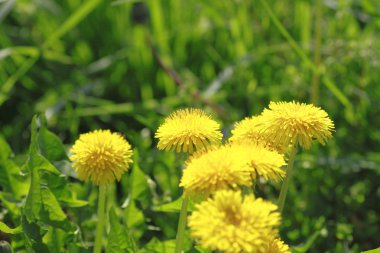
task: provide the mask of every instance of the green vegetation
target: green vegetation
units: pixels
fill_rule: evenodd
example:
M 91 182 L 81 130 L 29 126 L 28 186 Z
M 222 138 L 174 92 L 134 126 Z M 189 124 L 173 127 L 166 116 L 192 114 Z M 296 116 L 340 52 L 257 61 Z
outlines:
M 154 134 L 165 117 L 177 108 L 198 107 L 212 114 L 221 123 L 225 137 L 229 136 L 234 122 L 259 113 L 272 101 L 289 101 L 314 102 L 323 108 L 334 122 L 336 130 L 326 146 L 315 146 L 297 156 L 283 214 L 281 236 L 294 252 L 351 252 L 355 253 L 380 247 L 380 219 L 380 74 L 380 2 L 368 0 L 338 0 L 334 1 L 288 0 L 283 1 L 265 0 L 206 1 L 150 0 L 143 1 L 123 0 L 106 1 L 96 0 L 46 0 L 40 1 L 18 0 L 0 0 L 0 229 L 0 239 L 10 242 L 14 252 L 92 252 L 96 225 L 97 187 L 78 180 L 67 157 L 68 150 L 81 133 L 96 129 L 109 129 L 123 134 L 134 149 L 133 166 L 117 184 L 107 187 L 107 237 L 103 237 L 107 252 L 173 252 L 182 193 L 178 185 L 185 156 L 157 150 Z M 260 196 L 276 201 L 281 185 L 259 185 L 255 186 Z M 207 252 L 195 247 L 185 232 L 185 247 L 191 252 Z

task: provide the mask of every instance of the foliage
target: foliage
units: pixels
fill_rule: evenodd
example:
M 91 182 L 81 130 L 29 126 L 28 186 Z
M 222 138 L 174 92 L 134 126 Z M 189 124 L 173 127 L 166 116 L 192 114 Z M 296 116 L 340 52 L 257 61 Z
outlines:
M 9 0 L 0 2 L 0 140 L 0 238 L 11 243 L 14 252 L 91 252 L 96 222 L 97 189 L 90 184 L 79 181 L 67 158 L 67 152 L 80 133 L 98 129 L 110 129 L 124 134 L 134 149 L 134 161 L 130 173 L 123 175 L 120 182 L 108 188 L 107 214 L 109 218 L 107 252 L 172 252 L 174 248 L 180 195 L 178 184 L 185 156 L 157 150 L 154 134 L 164 117 L 180 107 L 199 107 L 214 115 L 221 124 L 225 136 L 229 136 L 234 122 L 262 111 L 270 101 L 293 100 L 307 102 L 311 95 L 311 80 L 318 75 L 320 85 L 319 104 L 332 118 L 336 127 L 332 140 L 324 147 L 314 146 L 296 158 L 294 176 L 285 207 L 281 236 L 297 252 L 361 252 L 379 247 L 380 217 L 378 183 L 380 179 L 380 106 L 379 71 L 380 45 L 378 31 L 380 27 L 380 4 L 376 1 L 322 1 L 323 18 L 321 22 L 320 64 L 315 66 L 313 53 L 319 48 L 315 42 L 315 18 L 318 8 L 311 0 L 259 1 L 195 1 L 157 0 L 135 1 L 122 0 L 106 1 Z M 272 200 L 277 199 L 279 186 L 256 185 L 259 195 Z M 188 238 L 185 245 L 190 252 L 207 252 L 197 249 Z

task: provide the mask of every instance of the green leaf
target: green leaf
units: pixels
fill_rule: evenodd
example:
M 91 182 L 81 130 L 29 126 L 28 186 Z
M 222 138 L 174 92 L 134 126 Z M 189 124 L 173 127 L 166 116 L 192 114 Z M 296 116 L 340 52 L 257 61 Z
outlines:
M 64 244 L 65 246 L 65 241 L 67 237 L 66 233 L 62 230 L 57 228 L 51 227 L 49 227 L 48 232 L 44 235 L 42 239 L 43 243 L 47 245 L 51 253 L 52 252 L 57 253 L 64 252 L 65 249 Z
M 31 182 L 29 192 L 27 196 L 25 207 L 25 214 L 29 221 L 33 220 L 33 219 L 38 217 L 41 209 L 42 200 L 41 191 L 41 185 L 40 170 L 44 170 L 49 171 L 53 173 L 59 173 L 59 171 L 52 165 L 41 155 L 34 152 L 33 151 L 30 155 L 28 162 L 28 167 L 31 174 Z
M 0 221 L 0 231 L 4 233 L 11 234 L 17 234 L 22 232 L 21 226 L 19 226 L 15 228 L 11 228 L 9 227 L 4 223 Z
M 12 151 L 10 147 L 2 135 L 0 135 L 0 157 L 4 157 L 7 158 L 11 156 L 12 155 Z
M 27 196 L 25 205 L 24 209 L 25 211 L 25 215 L 28 221 L 30 222 L 36 219 L 39 215 L 42 203 L 40 187 L 40 179 L 38 171 L 38 167 L 28 167 L 31 172 L 31 182 L 29 192 Z
M 34 115 L 32 119 L 31 126 L 31 142 L 29 148 L 29 155 L 30 157 L 33 153 L 34 154 L 38 153 L 38 132 L 37 115 Z
M 20 169 L 15 162 L 11 159 L 12 151 L 11 149 L 3 137 L 0 134 L 0 184 L 5 192 L 12 193 L 17 198 L 21 197 L 27 193 L 27 183 L 22 180 L 21 173 Z
M 42 239 L 41 230 L 37 223 L 33 222 L 28 222 L 25 216 L 22 216 L 21 219 L 22 229 L 23 233 L 20 234 L 23 236 L 25 245 L 27 252 L 32 253 L 37 253 L 44 252 L 48 253 L 50 252 L 47 246 L 43 244 Z
M 134 163 L 133 168 L 131 174 L 129 178 L 129 185 L 130 185 L 128 198 L 123 206 L 126 206 L 125 213 L 125 220 L 128 227 L 134 227 L 139 225 L 144 224 L 144 215 L 136 206 L 135 200 L 145 201 L 150 197 L 150 193 L 146 175 L 141 170 L 138 165 L 138 152 L 135 148 L 134 153 L 134 160 L 133 158 Z
M 153 209 L 154 211 L 169 212 L 180 212 L 183 198 L 182 199 L 182 195 L 181 197 L 169 203 L 157 206 L 154 206 Z
M 175 250 L 175 244 L 176 244 L 175 240 L 173 240 L 161 241 L 156 238 L 154 238 L 151 240 L 145 245 L 143 250 L 139 252 L 166 253 L 173 253 Z
M 39 154 L 35 153 L 37 154 L 32 154 L 32 155 L 29 160 L 29 165 L 28 163 L 29 168 L 34 169 L 41 170 L 45 170 L 54 173 L 58 175 L 60 174 L 60 171 L 54 166 L 45 158 L 40 154 Z
M 82 207 L 88 205 L 88 201 L 80 200 L 76 199 L 60 198 L 59 197 L 59 201 L 66 205 L 66 206 L 75 208 L 78 207 Z
M 118 218 L 113 207 L 110 211 L 109 216 L 111 228 L 108 238 L 109 238 L 108 243 L 106 250 L 106 253 L 132 252 L 137 252 L 136 246 L 134 241 L 130 236 L 128 232 L 125 228 L 125 226 L 122 226 L 119 222 Z
M 183 197 L 181 195 L 181 197 L 169 203 L 163 204 L 164 205 L 154 206 L 153 209 L 154 211 L 169 212 L 180 212 L 182 204 Z M 193 201 L 192 202 L 190 198 L 188 206 L 188 211 L 192 211 L 195 209 Z
M 14 216 L 17 217 L 20 215 L 20 210 L 19 203 L 15 202 L 18 201 L 14 199 L 15 195 L 11 194 L 12 193 L 0 192 L 0 201 L 2 205 L 3 209 L 4 208 L 10 213 Z
M 62 221 L 66 219 L 66 215 L 65 214 L 62 210 L 56 198 L 55 197 L 47 187 L 42 186 L 41 189 L 41 196 L 44 210 L 46 210 L 48 214 L 49 219 L 53 221 Z
M 212 253 L 212 250 L 208 249 L 205 249 L 198 246 L 195 246 L 195 249 L 200 253 Z
M 65 148 L 60 138 L 46 128 L 46 124 L 45 119 L 41 119 L 41 125 L 40 130 L 38 136 L 38 141 L 41 154 L 49 160 L 50 162 L 63 160 L 67 158 Z
M 39 215 L 41 208 L 42 202 L 41 187 L 41 183 L 42 185 L 40 174 L 40 170 L 45 170 L 54 173 L 59 173 L 59 171 L 44 158 L 44 157 L 37 153 L 31 152 L 28 162 L 28 167 L 31 174 L 31 182 L 29 192 L 27 196 L 25 207 L 25 214 L 29 222 L 30 220 L 36 219 Z
M 125 215 L 126 223 L 128 228 L 136 227 L 141 225 L 144 224 L 144 215 L 142 211 L 137 208 L 135 203 L 134 201 L 130 203 L 129 204 L 125 211 Z
M 367 251 L 363 251 L 362 253 L 380 253 L 380 247 L 378 248 Z
M 137 199 L 143 202 L 147 199 L 152 197 L 149 188 L 148 181 L 148 177 L 140 168 L 138 164 L 139 164 L 139 157 L 137 149 L 135 149 L 134 152 L 133 161 L 134 161 L 130 179 L 130 187 L 131 185 L 130 191 L 131 199 Z
M 39 134 L 37 126 L 37 117 L 35 116 L 32 121 L 31 126 L 31 142 L 29 152 L 29 158 L 27 162 L 27 166 L 31 175 L 31 182 L 29 192 L 27 196 L 24 211 L 26 217 L 29 222 L 40 219 L 43 219 L 52 225 L 60 226 L 63 224 L 56 224 L 55 222 L 65 221 L 66 217 L 55 197 L 41 179 L 41 172 L 44 171 L 59 175 L 61 173 L 52 164 L 39 153 L 38 142 Z

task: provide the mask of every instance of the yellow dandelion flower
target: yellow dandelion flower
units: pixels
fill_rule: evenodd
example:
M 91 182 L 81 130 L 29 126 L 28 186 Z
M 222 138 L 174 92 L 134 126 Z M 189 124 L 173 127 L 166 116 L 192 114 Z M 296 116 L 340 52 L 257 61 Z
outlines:
M 263 253 L 291 253 L 289 246 L 286 244 L 281 240 L 277 238 L 273 240 L 272 240 L 267 244 L 267 248 L 266 249 Z
M 254 116 L 249 118 L 248 117 L 236 123 L 234 127 L 231 131 L 232 135 L 229 139 L 230 142 L 235 143 L 250 143 L 262 146 L 271 150 L 282 152 L 286 149 L 280 145 L 275 143 L 265 135 L 258 131 L 258 124 L 259 116 Z
M 240 144 L 236 145 L 233 145 L 234 149 L 237 149 L 240 154 L 245 157 L 243 159 L 247 160 L 248 165 L 251 169 L 251 177 L 256 180 L 260 175 L 266 180 L 278 181 L 285 177 L 286 172 L 280 167 L 286 165 L 286 163 L 283 155 L 273 150 L 270 150 L 261 146 L 250 144 Z
M 265 109 L 259 118 L 258 129 L 259 132 L 264 134 L 276 144 L 287 146 L 299 145 L 306 149 L 310 148 L 313 139 L 317 140 L 322 144 L 332 137 L 332 132 L 334 129 L 334 124 L 328 116 L 326 112 L 320 108 L 310 104 L 300 103 L 292 101 L 294 102 L 271 102 L 269 105 L 269 109 Z
M 223 190 L 218 192 L 211 198 L 196 205 L 196 209 L 188 219 L 191 236 L 196 239 L 201 247 L 228 253 L 238 253 L 242 252 L 253 253 L 264 253 L 267 246 L 267 242 L 278 235 L 278 227 L 280 223 L 280 215 L 277 211 L 277 206 L 260 198 L 256 199 L 253 195 L 248 195 L 243 198 L 240 191 Z
M 96 130 L 88 133 L 82 134 L 70 150 L 71 153 L 70 160 L 73 161 L 73 165 L 80 179 L 85 181 L 89 180 L 98 185 L 103 185 L 111 183 L 115 181 L 115 179 L 119 181 L 123 173 L 128 170 L 129 164 L 131 161 L 132 152 L 130 144 L 118 133 L 112 133 L 108 130 Z
M 229 188 L 236 188 L 237 186 L 244 185 L 248 186 L 253 184 L 250 175 L 252 170 L 249 166 L 244 153 L 241 153 L 241 149 L 235 148 L 229 145 L 225 146 L 222 146 L 218 148 L 214 148 L 200 154 L 197 153 L 189 159 L 183 172 L 183 175 L 180 182 L 180 186 L 184 188 L 187 194 L 199 193 L 202 194 L 207 195 L 217 190 Z
M 199 109 L 180 109 L 169 115 L 158 129 L 155 135 L 155 137 L 159 139 L 158 146 L 159 149 L 172 150 L 180 151 L 192 153 L 197 149 L 198 150 L 206 147 L 211 144 L 219 144 L 222 138 L 222 134 L 220 131 L 220 125 L 209 116 Z

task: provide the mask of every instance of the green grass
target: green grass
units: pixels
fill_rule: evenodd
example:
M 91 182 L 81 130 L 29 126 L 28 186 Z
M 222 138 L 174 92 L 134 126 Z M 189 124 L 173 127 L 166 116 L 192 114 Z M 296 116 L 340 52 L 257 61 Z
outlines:
M 97 188 L 77 181 L 61 148 L 67 151 L 81 133 L 100 128 L 122 132 L 135 149 L 135 162 L 131 171 L 117 185 L 110 187 L 107 207 L 113 234 L 129 247 L 148 250 L 171 248 L 175 238 L 178 215 L 171 207 L 158 212 L 159 206 L 180 198 L 178 182 L 184 157 L 156 150 L 154 133 L 164 117 L 179 107 L 199 107 L 214 115 L 222 125 L 225 136 L 229 136 L 233 123 L 247 116 L 259 113 L 272 101 L 293 100 L 308 102 L 313 100 L 329 113 L 336 126 L 333 139 L 324 147 L 314 147 L 296 158 L 293 180 L 287 198 L 281 232 L 283 239 L 293 247 L 295 252 L 358 252 L 379 247 L 380 195 L 378 187 L 380 180 L 380 77 L 379 73 L 380 45 L 380 5 L 375 1 L 316 1 L 297 0 L 223 1 L 166 0 L 128 1 L 73 0 L 0 1 L 0 152 L 0 220 L 7 225 L 0 237 L 12 242 L 13 249 L 21 251 L 30 246 L 39 252 L 61 252 L 54 247 L 63 246 L 71 252 L 91 252 L 85 249 L 94 239 Z M 46 128 L 57 136 L 52 141 L 58 150 L 56 155 L 48 154 L 41 143 L 35 151 L 54 166 L 42 171 L 31 163 L 31 122 L 35 114 L 46 116 Z M 34 209 L 21 211 L 18 206 L 25 201 L 35 208 L 34 201 L 26 197 L 31 183 L 49 185 L 42 190 L 47 202 L 56 207 L 53 218 Z M 258 186 L 259 194 L 273 200 L 277 198 L 280 186 Z M 45 131 L 35 129 L 34 133 L 44 140 Z M 26 232 L 20 235 L 19 229 L 9 230 L 20 226 Z M 21 217 L 23 211 L 29 215 L 27 220 Z M 56 169 L 66 177 L 58 177 Z M 62 139 L 64 146 L 55 142 Z M 318 24 L 321 30 L 318 38 Z

